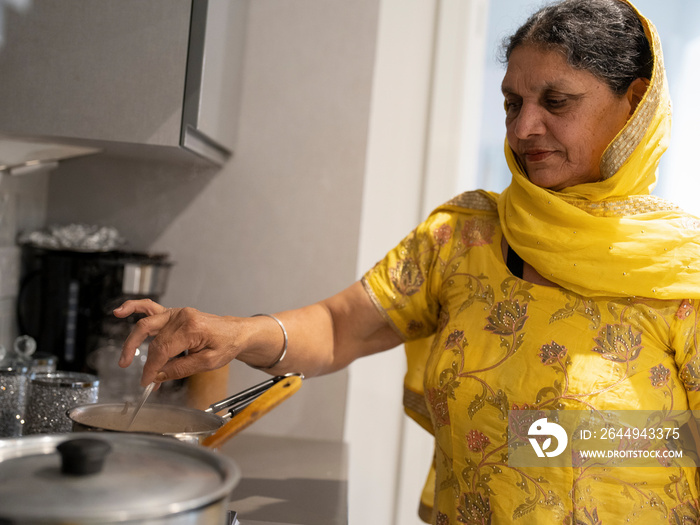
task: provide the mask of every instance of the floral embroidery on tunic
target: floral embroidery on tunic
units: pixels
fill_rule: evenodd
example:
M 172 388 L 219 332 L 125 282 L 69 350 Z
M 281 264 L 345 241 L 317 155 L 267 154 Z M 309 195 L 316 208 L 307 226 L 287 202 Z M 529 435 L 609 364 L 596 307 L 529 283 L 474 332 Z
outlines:
M 433 334 L 432 344 L 421 353 L 409 356 L 409 370 L 425 370 L 422 380 L 425 403 L 436 442 L 436 474 L 433 524 L 561 523 L 572 525 L 609 525 L 639 521 L 643 523 L 698 523 L 698 478 L 693 470 L 661 461 L 656 469 L 618 469 L 573 456 L 571 468 L 518 468 L 508 465 L 508 446 L 527 446 L 529 427 L 549 410 L 645 409 L 659 412 L 700 408 L 700 360 L 695 299 L 668 301 L 639 298 L 586 298 L 559 288 L 537 286 L 512 276 L 506 269 L 500 249 L 500 227 L 495 213 L 437 212 L 364 277 L 364 283 L 379 308 L 408 340 Z

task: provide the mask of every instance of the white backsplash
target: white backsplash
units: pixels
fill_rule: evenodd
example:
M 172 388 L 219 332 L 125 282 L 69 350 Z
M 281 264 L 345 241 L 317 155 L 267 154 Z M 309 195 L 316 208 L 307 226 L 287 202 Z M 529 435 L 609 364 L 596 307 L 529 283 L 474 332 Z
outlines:
M 0 344 L 9 347 L 18 333 L 15 310 L 20 278 L 20 249 L 16 243 L 17 234 L 21 231 L 44 227 L 46 218 L 46 206 L 48 190 L 48 177 L 47 173 L 12 177 L 0 171 Z

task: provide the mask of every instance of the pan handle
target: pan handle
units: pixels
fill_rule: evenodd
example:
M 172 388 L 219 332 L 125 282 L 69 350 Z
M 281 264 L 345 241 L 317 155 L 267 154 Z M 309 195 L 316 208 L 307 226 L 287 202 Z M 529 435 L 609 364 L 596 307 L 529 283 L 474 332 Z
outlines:
M 265 414 L 295 393 L 301 387 L 303 375 L 299 374 L 288 374 L 278 381 L 272 386 L 262 395 L 253 400 L 245 409 L 241 410 L 240 414 L 226 423 L 221 427 L 212 435 L 205 438 L 201 444 L 207 447 L 214 448 L 218 447 L 234 435 L 246 428 Z
M 284 379 L 291 377 L 297 376 L 303 379 L 303 375 L 298 373 L 291 373 L 279 376 L 276 376 L 213 404 L 203 411 L 211 413 L 217 413 L 224 410 L 228 410 L 227 414 L 223 415 L 224 419 L 229 419 L 237 414 L 265 392 Z

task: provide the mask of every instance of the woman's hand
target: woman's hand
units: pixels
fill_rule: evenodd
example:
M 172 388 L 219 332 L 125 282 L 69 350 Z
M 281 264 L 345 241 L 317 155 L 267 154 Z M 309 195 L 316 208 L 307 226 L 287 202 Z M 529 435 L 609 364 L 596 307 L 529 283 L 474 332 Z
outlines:
M 225 317 L 204 313 L 192 308 L 166 308 L 148 299 L 127 301 L 113 312 L 117 317 L 124 318 L 136 313 L 148 316 L 139 320 L 124 344 L 119 364 L 123 367 L 129 366 L 139 345 L 148 337 L 152 337 L 142 378 L 142 385 L 185 377 L 200 372 L 216 369 L 236 359 L 255 367 L 262 367 L 271 374 L 302 373 L 307 377 L 329 373 L 343 368 L 357 358 L 392 348 L 401 343 L 401 339 L 379 313 L 359 281 L 344 290 L 323 301 L 301 308 L 274 314 L 284 324 L 288 337 L 288 350 L 283 360 L 268 369 L 277 360 L 284 345 L 284 336 L 276 321 L 267 317 Z M 188 355 L 176 357 L 186 350 Z
M 148 299 L 127 301 L 113 312 L 118 317 L 123 318 L 136 313 L 148 315 L 138 321 L 124 343 L 119 365 L 124 368 L 131 364 L 137 349 L 147 337 L 155 337 L 150 343 L 142 378 L 142 386 L 146 385 L 153 381 L 159 382 L 186 377 L 196 373 L 220 368 L 235 358 L 238 352 L 236 341 L 241 340 L 241 323 L 237 318 L 220 316 L 204 313 L 192 308 L 166 308 Z M 173 359 L 184 351 L 188 351 L 187 355 Z

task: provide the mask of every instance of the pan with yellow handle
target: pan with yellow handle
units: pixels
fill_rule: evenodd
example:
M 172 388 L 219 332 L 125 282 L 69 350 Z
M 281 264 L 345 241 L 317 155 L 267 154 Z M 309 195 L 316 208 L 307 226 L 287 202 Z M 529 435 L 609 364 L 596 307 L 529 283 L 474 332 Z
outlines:
M 77 406 L 68 410 L 67 415 L 72 422 L 72 431 L 100 431 L 156 434 L 173 437 L 181 441 L 192 443 L 198 443 L 211 448 L 217 448 L 227 440 L 256 421 L 265 414 L 293 395 L 302 386 L 303 374 L 293 373 L 271 378 L 230 397 L 213 404 L 204 411 L 180 406 L 151 403 L 143 406 L 130 426 L 130 422 L 133 410 L 121 403 L 93 404 Z

